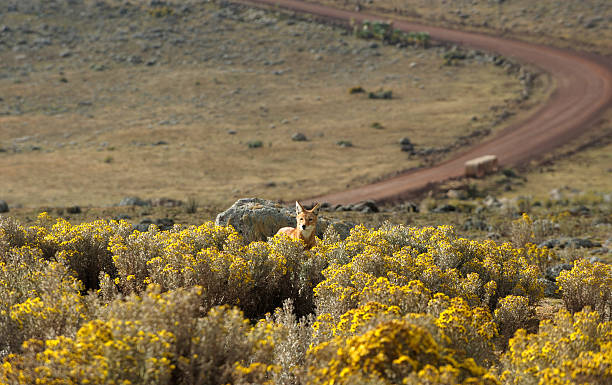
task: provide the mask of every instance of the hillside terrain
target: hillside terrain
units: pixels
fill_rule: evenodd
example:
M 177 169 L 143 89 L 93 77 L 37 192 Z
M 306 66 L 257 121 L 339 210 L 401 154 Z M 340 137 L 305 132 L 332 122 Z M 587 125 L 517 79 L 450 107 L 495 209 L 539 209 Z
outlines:
M 489 136 L 528 113 L 553 89 L 548 78 L 534 69 L 521 68 L 482 52 L 467 52 L 464 58 L 446 66 L 448 47 L 398 49 L 373 41 L 358 39 L 343 30 L 279 14 L 228 4 L 174 2 L 167 6 L 152 6 L 147 2 L 18 2 L 1 14 L 0 123 L 4 132 L 0 142 L 0 165 L 4 171 L 0 195 L 12 207 L 102 206 L 116 204 L 125 196 L 136 195 L 149 199 L 164 197 L 185 200 L 190 197 L 224 207 L 240 196 L 253 195 L 286 200 L 365 183 L 395 172 L 438 161 L 454 151 Z M 390 100 L 371 100 L 366 94 L 381 89 L 393 92 Z M 402 152 L 401 139 L 407 138 L 414 151 Z M 352 87 L 362 87 L 366 93 L 349 94 Z

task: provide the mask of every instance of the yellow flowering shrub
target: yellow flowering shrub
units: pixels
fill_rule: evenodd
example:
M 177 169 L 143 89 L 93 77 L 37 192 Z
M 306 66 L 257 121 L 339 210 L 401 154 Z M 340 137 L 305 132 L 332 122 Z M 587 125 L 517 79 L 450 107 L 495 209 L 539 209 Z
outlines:
M 475 241 L 457 237 L 451 226 L 421 228 L 385 225 L 374 231 L 358 225 L 344 241 L 330 230 L 312 250 L 304 250 L 302 243 L 283 236 L 245 244 L 233 228 L 207 224 L 140 233 L 124 222 L 100 221 L 75 225 L 42 214 L 35 226 L 23 227 L 11 219 L 0 218 L 0 383 L 15 384 L 168 384 L 287 384 L 396 383 L 419 384 L 498 383 L 486 368 L 501 367 L 504 383 L 602 382 L 609 375 L 611 339 L 610 323 L 597 323 L 610 317 L 610 266 L 577 261 L 573 270 L 561 274 L 559 280 L 567 308 L 574 312 L 590 305 L 600 313 L 559 313 L 554 322 L 542 322 L 536 335 L 520 329 L 531 325 L 534 306 L 541 297 L 540 273 L 557 256 L 526 242 L 520 248 L 491 241 Z M 501 348 L 514 335 L 501 365 L 493 341 Z
M 459 360 L 454 357 L 451 351 L 440 348 L 426 329 L 406 321 L 392 320 L 380 323 L 377 327 L 362 334 L 346 338 L 338 337 L 311 348 L 308 354 L 308 368 L 309 384 L 348 384 L 374 382 L 383 384 L 406 383 L 417 383 L 424 378 L 438 380 L 430 383 L 480 383 L 495 384 L 496 380 L 483 368 L 474 363 L 473 359 Z
M 596 312 L 584 311 L 578 312 L 573 315 L 562 309 L 552 320 L 541 321 L 538 333 L 528 335 L 524 329 L 519 329 L 509 343 L 509 349 L 502 357 L 502 382 L 515 385 L 544 384 L 608 384 L 612 374 L 612 322 L 599 322 L 600 315 Z
M 563 300 L 567 310 L 573 313 L 582 310 L 585 306 L 589 306 L 594 310 L 598 311 L 603 320 L 612 321 L 612 266 L 607 264 L 599 263 L 591 263 L 583 259 L 574 260 L 574 265 L 572 269 L 568 271 L 562 271 L 557 279 L 558 284 L 561 290 Z
M 521 217 L 512 222 L 511 229 L 511 235 L 513 243 L 517 248 L 521 248 L 530 243 L 535 243 L 535 234 L 533 226 L 533 221 L 527 213 L 523 213 Z
M 44 260 L 40 250 L 25 246 L 20 248 L 12 248 L 0 255 L 0 355 L 19 351 L 24 341 L 33 338 L 43 339 L 55 337 L 59 335 L 73 335 L 86 317 L 85 302 L 80 294 L 82 287 L 79 281 L 70 275 L 65 266 L 59 263 Z
M 143 297 L 132 295 L 124 301 L 114 301 L 99 312 L 98 318 L 82 325 L 74 337 L 60 336 L 43 340 L 33 339 L 25 342 L 21 353 L 8 355 L 0 367 L 0 383 L 15 384 L 83 384 L 148 384 L 189 383 L 225 384 L 237 379 L 250 381 L 270 377 L 277 367 L 272 364 L 275 341 L 279 339 L 274 323 L 262 321 L 253 327 L 238 309 L 225 306 L 213 308 L 203 317 L 196 297 L 202 294 L 201 288 L 181 289 L 160 293 L 159 286 L 148 287 Z
M 42 251 L 43 258 L 50 260 L 56 260 L 63 263 L 73 271 L 87 289 L 97 289 L 99 275 L 103 272 L 113 275 L 117 272 L 108 249 L 109 237 L 114 236 L 126 236 L 133 231 L 131 224 L 124 222 L 99 220 L 89 223 L 84 223 L 77 225 L 72 225 L 61 217 L 54 221 L 47 213 L 40 213 L 36 225 L 24 228 L 10 220 L 0 220 L 0 238 L 4 238 L 11 247 L 19 247 L 26 245 L 37 248 Z
M 327 265 L 324 260 L 311 258 L 300 243 L 287 237 L 275 237 L 267 242 L 253 242 L 244 246 L 239 236 L 231 227 L 221 227 L 209 222 L 201 226 L 168 232 L 152 231 L 144 233 L 136 232 L 124 238 L 119 236 L 111 238 L 109 247 L 113 254 L 113 260 L 119 273 L 115 281 L 122 293 L 140 293 L 149 284 L 158 284 L 164 291 L 184 287 L 201 286 L 203 291 L 201 298 L 205 310 L 223 304 L 238 306 L 250 316 L 259 316 L 280 306 L 285 298 L 293 298 L 300 315 L 314 311 L 312 289 L 321 279 L 320 271 Z
M 386 278 L 391 285 L 403 287 L 416 280 L 420 281 L 430 293 L 442 292 L 452 297 L 460 296 L 466 299 L 471 306 L 485 305 L 494 310 L 498 300 L 510 294 L 526 296 L 532 306 L 543 294 L 543 289 L 537 279 L 540 275 L 539 267 L 533 263 L 533 258 L 527 249 L 515 249 L 509 244 L 498 245 L 491 241 L 478 242 L 461 238 L 456 239 L 452 228 L 448 227 L 418 229 L 399 225 L 368 232 L 361 228 L 354 229 L 347 239 L 338 243 L 333 249 L 333 258 L 329 258 L 330 266 L 322 272 L 325 278 L 314 290 L 316 306 L 320 313 L 342 314 L 358 305 L 364 288 L 379 278 Z M 379 297 L 370 300 L 387 303 Z M 419 312 L 417 303 L 411 311 Z M 339 264 L 337 260 L 348 260 Z
M 435 323 L 439 330 L 446 346 L 454 350 L 459 357 L 475 359 L 479 364 L 486 365 L 490 365 L 494 360 L 492 339 L 498 335 L 497 326 L 493 320 L 488 308 L 479 307 L 471 308 L 464 299 L 460 297 L 450 299 L 448 307 L 441 311 L 435 321 Z M 445 297 L 442 301 L 449 301 Z
M 526 329 L 531 321 L 534 320 L 535 314 L 534 309 L 530 307 L 527 297 L 509 295 L 501 299 L 498 303 L 498 305 L 494 312 L 494 319 L 498 327 L 501 340 L 500 339 L 501 345 L 505 347 L 508 341 L 514 334 L 520 328 Z

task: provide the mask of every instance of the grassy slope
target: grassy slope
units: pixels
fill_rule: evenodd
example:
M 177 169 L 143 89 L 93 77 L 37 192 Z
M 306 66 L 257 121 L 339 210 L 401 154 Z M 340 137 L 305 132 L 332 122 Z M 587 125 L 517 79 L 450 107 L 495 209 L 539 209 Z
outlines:
M 369 181 L 389 173 L 419 165 L 424 159 L 410 159 L 399 149 L 398 140 L 406 135 L 420 148 L 451 146 L 457 136 L 488 128 L 498 129 L 518 116 L 496 126 L 492 124 L 503 109 L 519 114 L 526 113 L 551 89 L 544 76 L 533 97 L 521 105 L 513 103 L 523 89 L 518 80 L 492 64 L 472 60 L 455 67 L 443 66 L 442 51 L 370 46 L 371 42 L 356 39 L 337 29 L 252 10 L 235 10 L 209 5 L 194 5 L 184 14 L 178 6 L 173 17 L 153 18 L 144 4 L 122 16 L 118 8 L 74 8 L 71 13 L 50 9 L 39 15 L 13 13 L 2 14 L 0 24 L 10 26 L 12 41 L 23 40 L 25 44 L 1 51 L 2 129 L 0 167 L 4 170 L 0 196 L 14 206 L 109 205 L 130 194 L 150 198 L 165 196 L 182 199 L 192 195 L 206 203 L 225 205 L 247 194 L 287 200 Z M 51 45 L 30 49 L 35 37 L 21 29 L 43 30 L 44 25 L 68 29 L 78 37 L 62 44 L 62 35 L 51 35 Z M 362 95 L 348 95 L 348 88 L 360 85 L 368 90 L 391 89 L 395 97 L 390 101 L 373 101 Z M 291 135 L 297 131 L 306 134 L 308 142 L 292 142 Z M 262 140 L 263 148 L 247 149 L 248 141 Z M 353 148 L 341 148 L 335 144 L 340 140 L 352 141 Z M 385 126 L 381 131 L 370 127 L 375 121 Z M 155 29 L 167 35 L 155 38 Z M 184 43 L 168 44 L 178 37 Z M 74 18 L 82 12 L 90 18 Z M 58 55 L 68 49 L 70 56 Z

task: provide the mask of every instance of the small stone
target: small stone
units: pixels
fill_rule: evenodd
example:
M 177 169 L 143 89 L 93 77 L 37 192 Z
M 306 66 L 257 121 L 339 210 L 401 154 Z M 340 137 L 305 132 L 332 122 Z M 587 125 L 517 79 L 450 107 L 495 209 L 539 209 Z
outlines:
M 300 132 L 293 134 L 291 138 L 294 141 L 307 141 L 307 140 L 306 136 L 302 133 L 298 133 Z
M 400 139 L 399 144 L 402 145 L 412 145 L 412 144 L 409 138 L 407 137 L 402 137 L 404 138 Z
M 0 200 L 0 213 L 4 213 L 9 212 L 9 207 L 6 201 L 2 200 Z

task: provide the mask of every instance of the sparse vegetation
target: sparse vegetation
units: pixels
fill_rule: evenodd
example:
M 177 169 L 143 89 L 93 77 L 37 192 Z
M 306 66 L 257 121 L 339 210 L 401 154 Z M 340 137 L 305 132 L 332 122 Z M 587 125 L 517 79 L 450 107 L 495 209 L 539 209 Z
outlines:
M 365 21 L 359 26 L 354 26 L 354 35 L 363 39 L 372 39 L 379 40 L 387 44 L 403 46 L 409 45 L 418 46 L 424 48 L 428 47 L 430 40 L 430 35 L 426 32 L 404 32 L 393 28 L 393 24 L 389 22 L 375 21 Z
M 380 89 L 378 91 L 370 92 L 368 94 L 368 98 L 373 99 L 392 99 L 394 93 L 390 90 L 386 90 Z
M 251 140 L 253 141 L 248 141 L 247 144 L 248 148 L 259 148 L 263 146 L 263 142 L 260 140 Z
M 188 214 L 195 214 L 198 210 L 199 206 L 199 202 L 198 201 L 195 197 L 191 196 L 187 200 L 185 207 L 185 212 Z
M 359 86 L 354 86 L 349 89 L 349 94 L 365 93 L 365 91 L 363 87 Z
M 155 7 L 148 10 L 150 11 L 148 11 L 150 15 L 155 17 L 160 18 L 172 15 L 174 14 L 174 11 L 171 7 L 167 6 L 158 6 L 160 7 Z

